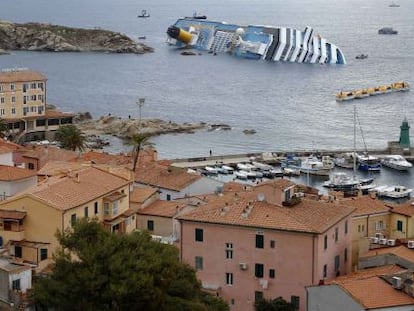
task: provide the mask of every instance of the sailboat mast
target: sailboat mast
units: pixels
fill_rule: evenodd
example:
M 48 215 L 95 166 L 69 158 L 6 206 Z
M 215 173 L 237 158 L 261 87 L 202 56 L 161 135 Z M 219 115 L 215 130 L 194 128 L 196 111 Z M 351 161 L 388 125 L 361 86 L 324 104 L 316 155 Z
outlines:
M 353 170 L 354 180 L 356 176 L 356 106 L 354 103 L 354 135 L 353 158 Z

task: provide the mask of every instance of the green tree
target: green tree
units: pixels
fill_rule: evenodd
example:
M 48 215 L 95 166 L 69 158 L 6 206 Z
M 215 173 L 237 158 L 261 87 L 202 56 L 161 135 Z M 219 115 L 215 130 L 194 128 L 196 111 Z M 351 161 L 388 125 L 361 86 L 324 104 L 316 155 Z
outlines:
M 74 125 L 70 124 L 68 125 L 64 125 L 59 127 L 59 128 L 56 132 L 56 140 L 60 142 L 63 148 L 75 151 L 77 148 L 81 151 L 83 151 L 85 147 L 85 143 L 86 139 L 82 132 Z
M 255 302 L 255 310 L 258 311 L 294 311 L 296 310 L 294 306 L 290 303 L 285 300 L 281 297 L 276 298 L 268 300 L 264 299 L 260 299 Z
M 138 160 L 141 149 L 146 146 L 152 146 L 152 143 L 148 141 L 151 137 L 151 135 L 147 133 L 138 132 L 132 136 L 131 142 L 133 145 L 133 172 L 135 172 L 137 167 Z
M 61 246 L 54 256 L 55 264 L 51 274 L 40 278 L 34 283 L 34 299 L 37 304 L 57 311 L 76 310 L 142 310 L 151 311 L 155 310 L 176 311 L 228 311 L 228 305 L 214 296 L 207 297 L 201 290 L 200 284 L 197 280 L 193 269 L 187 265 L 180 263 L 178 259 L 178 250 L 173 246 L 152 241 L 150 235 L 146 232 L 134 232 L 130 234 L 118 235 L 109 232 L 100 224 L 95 221 L 80 220 L 76 222 L 73 228 L 56 234 Z
M 0 118 L 0 137 L 3 138 L 4 138 L 9 131 L 8 125 L 7 124 L 3 118 Z

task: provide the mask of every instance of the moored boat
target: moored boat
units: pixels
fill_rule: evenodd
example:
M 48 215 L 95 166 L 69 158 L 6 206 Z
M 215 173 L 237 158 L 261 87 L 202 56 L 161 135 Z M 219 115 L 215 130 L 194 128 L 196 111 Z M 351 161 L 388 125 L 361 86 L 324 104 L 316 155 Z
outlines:
M 360 154 L 356 154 L 358 164 L 358 168 L 365 171 L 380 171 L 381 167 L 381 160 L 375 156 L 365 153 L 361 155 Z
M 399 155 L 388 155 L 381 161 L 382 165 L 383 165 L 390 168 L 402 171 L 406 171 L 410 169 L 412 167 L 412 163 L 408 162 L 403 156 Z
M 404 186 L 399 185 L 391 186 L 383 185 L 385 186 L 381 186 L 371 189 L 376 192 L 377 196 L 382 197 L 384 197 L 394 199 L 398 199 L 403 198 L 410 197 L 411 193 L 412 193 L 413 189 L 409 188 L 407 188 Z

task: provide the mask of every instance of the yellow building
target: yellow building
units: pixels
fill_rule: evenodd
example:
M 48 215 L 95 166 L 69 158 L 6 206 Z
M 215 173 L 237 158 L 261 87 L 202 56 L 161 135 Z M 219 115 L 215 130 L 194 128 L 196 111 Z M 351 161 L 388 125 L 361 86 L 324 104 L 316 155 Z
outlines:
M 414 210 L 413 201 L 408 201 L 393 208 L 390 221 L 390 233 L 393 239 L 414 239 Z
M 23 261 L 36 265 L 39 271 L 49 263 L 58 244 L 55 233 L 70 227 L 77 219 L 85 217 L 98 219 L 109 231 L 120 234 L 132 232 L 136 227 L 136 216 L 129 206 L 129 196 L 131 181 L 95 167 L 88 167 L 62 177 L 63 176 L 50 177 L 24 193 L 0 203 L 0 234 L 4 248 L 12 256 Z
M 0 72 L 0 118 L 4 119 L 8 125 L 11 133 L 18 137 L 28 136 L 28 138 L 32 138 L 36 135 L 40 139 L 48 138 L 46 133 L 57 130 L 60 124 L 72 124 L 73 115 L 52 110 L 47 110 L 46 86 L 47 78 L 42 74 L 38 72 L 25 69 L 8 69 Z M 39 131 L 43 134 L 39 136 Z

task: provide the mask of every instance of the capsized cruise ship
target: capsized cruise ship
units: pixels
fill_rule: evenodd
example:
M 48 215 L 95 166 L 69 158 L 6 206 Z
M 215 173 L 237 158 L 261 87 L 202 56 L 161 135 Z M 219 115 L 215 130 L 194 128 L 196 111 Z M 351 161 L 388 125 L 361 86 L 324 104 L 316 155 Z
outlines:
M 188 47 L 212 53 L 228 53 L 235 56 L 251 59 L 261 59 L 271 61 L 278 61 L 304 63 L 337 64 L 346 64 L 345 57 L 340 49 L 335 45 L 329 42 L 318 34 L 309 26 L 302 31 L 291 28 L 281 27 L 252 25 L 244 26 L 215 21 L 195 19 L 186 17 L 178 19 L 175 24 L 169 27 L 167 31 L 168 36 L 167 43 L 181 48 Z

